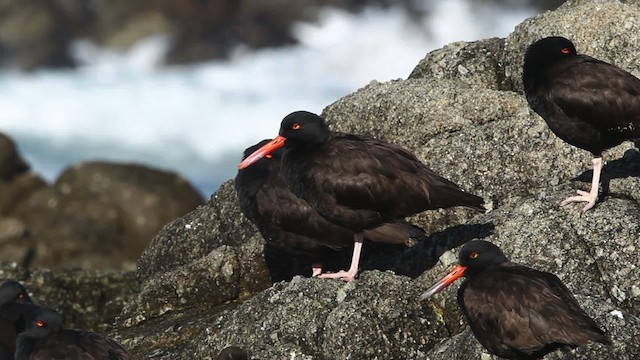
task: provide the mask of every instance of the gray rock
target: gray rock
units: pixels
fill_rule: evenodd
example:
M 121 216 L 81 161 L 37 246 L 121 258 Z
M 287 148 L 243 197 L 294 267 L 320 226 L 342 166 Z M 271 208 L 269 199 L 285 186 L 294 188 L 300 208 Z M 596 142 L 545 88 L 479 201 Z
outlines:
M 23 197 L 18 196 L 23 193 L 16 190 L 12 193 L 17 203 L 10 214 L 26 224 L 29 237 L 21 243 L 23 249 L 29 249 L 33 254 L 32 263 L 37 266 L 56 267 L 75 267 L 99 269 L 135 269 L 135 261 L 152 238 L 165 223 L 185 214 L 203 202 L 197 191 L 178 175 L 141 166 L 94 162 L 79 164 L 68 169 L 59 177 L 53 186 L 41 187 Z M 16 258 L 4 257 L 5 260 L 22 261 Z
M 104 333 L 109 332 L 116 317 L 122 310 L 123 306 L 138 290 L 138 283 L 134 272 L 109 273 L 81 270 L 58 270 L 38 269 L 30 271 L 13 263 L 0 262 L 0 283 L 7 279 L 17 280 L 23 283 L 28 290 L 33 301 L 37 304 L 53 308 L 59 311 L 64 317 L 66 326 L 70 328 L 79 328 L 90 329 Z

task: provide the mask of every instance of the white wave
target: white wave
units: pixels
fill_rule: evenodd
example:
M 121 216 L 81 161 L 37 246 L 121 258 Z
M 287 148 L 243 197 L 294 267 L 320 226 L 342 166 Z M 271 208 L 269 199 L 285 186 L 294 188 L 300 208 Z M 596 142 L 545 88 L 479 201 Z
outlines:
M 406 77 L 427 52 L 448 42 L 506 35 L 525 17 L 533 14 L 530 9 L 506 10 L 496 6 L 475 8 L 464 0 L 437 0 L 423 3 L 428 15 L 423 22 L 410 21 L 400 8 L 383 9 L 373 8 L 356 15 L 333 9 L 324 10 L 316 24 L 300 23 L 293 29 L 301 44 L 284 48 L 250 51 L 238 49 L 229 61 L 210 62 L 196 65 L 163 67 L 159 65 L 168 45 L 166 37 L 153 37 L 122 53 L 98 48 L 86 42 L 76 43 L 74 53 L 82 66 L 72 71 L 42 71 L 32 74 L 0 73 L 0 130 L 12 136 L 29 162 L 51 181 L 73 161 L 100 159 L 143 163 L 179 172 L 196 183 L 205 194 L 211 193 L 221 181 L 234 175 L 236 163 L 245 147 L 264 138 L 275 136 L 281 119 L 290 112 L 301 109 L 317 112 L 330 103 L 375 79 L 381 81 Z

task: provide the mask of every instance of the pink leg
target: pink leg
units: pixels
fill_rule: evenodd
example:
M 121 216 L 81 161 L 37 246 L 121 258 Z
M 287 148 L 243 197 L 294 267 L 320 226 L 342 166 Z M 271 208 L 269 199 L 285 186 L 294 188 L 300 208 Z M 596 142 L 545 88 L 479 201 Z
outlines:
M 312 263 L 312 277 L 315 277 L 321 274 L 322 272 L 322 264 L 318 263 L 314 263 L 313 265 Z
M 593 207 L 597 201 L 600 178 L 602 167 L 602 157 L 598 156 L 593 159 L 593 175 L 591 187 L 591 191 L 589 192 L 577 190 L 578 196 L 570 197 L 561 202 L 562 207 L 563 206 L 572 202 L 588 202 L 583 209 L 583 212 L 585 212 Z
M 337 278 L 344 281 L 350 281 L 354 279 L 357 274 L 358 270 L 360 256 L 363 240 L 363 233 L 355 233 L 354 236 L 354 248 L 353 252 L 351 265 L 348 271 L 343 270 L 336 273 L 329 273 L 321 274 L 317 277 L 324 278 Z

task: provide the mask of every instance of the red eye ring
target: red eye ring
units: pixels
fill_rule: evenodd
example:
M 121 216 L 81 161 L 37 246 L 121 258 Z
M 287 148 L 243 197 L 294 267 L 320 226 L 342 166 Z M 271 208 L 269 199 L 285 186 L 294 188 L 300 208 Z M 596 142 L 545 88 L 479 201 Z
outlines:
M 480 254 L 477 252 L 472 252 L 469 256 L 469 258 L 473 259 L 477 258 Z
M 291 128 L 294 130 L 297 130 L 301 128 L 301 125 L 298 123 L 294 123 Z
M 272 154 L 267 154 L 266 153 L 265 158 L 271 159 L 273 156 Z
M 35 324 L 36 324 L 37 327 L 44 327 L 45 325 L 45 323 L 41 320 L 37 320 Z
M 564 49 L 563 47 L 560 51 L 561 53 L 566 54 L 570 54 L 571 52 L 570 48 L 566 47 Z

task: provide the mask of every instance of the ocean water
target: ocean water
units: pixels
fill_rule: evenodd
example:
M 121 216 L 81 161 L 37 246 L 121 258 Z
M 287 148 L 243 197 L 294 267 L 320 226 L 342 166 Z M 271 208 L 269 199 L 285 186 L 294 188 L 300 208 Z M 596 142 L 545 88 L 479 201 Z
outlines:
M 522 20 L 535 14 L 535 10 L 516 6 L 474 5 L 466 0 L 424 0 L 425 18 L 413 20 L 402 10 L 371 8 L 357 15 L 333 9 L 324 10 L 318 23 L 298 23 L 294 30 L 301 44 L 283 48 L 254 51 L 238 48 L 229 60 L 185 66 L 160 66 L 160 60 L 167 49 L 167 39 L 161 36 L 147 39 L 125 52 L 100 49 L 82 40 L 74 45 L 74 55 L 82 65 L 76 70 L 42 71 L 31 74 L 21 74 L 6 70 L 0 73 L 0 131 L 6 133 L 16 141 L 20 151 L 35 171 L 52 181 L 66 168 L 79 161 L 102 160 L 142 164 L 179 173 L 207 197 L 224 181 L 233 177 L 243 149 L 259 140 L 276 136 L 281 118 L 295 110 L 321 112 L 324 107 L 374 80 L 382 81 L 407 77 L 415 65 L 430 51 L 451 42 L 507 35 Z

